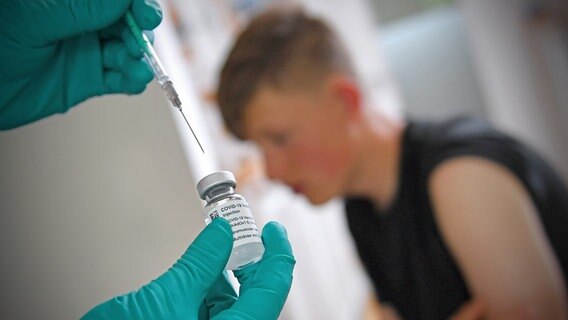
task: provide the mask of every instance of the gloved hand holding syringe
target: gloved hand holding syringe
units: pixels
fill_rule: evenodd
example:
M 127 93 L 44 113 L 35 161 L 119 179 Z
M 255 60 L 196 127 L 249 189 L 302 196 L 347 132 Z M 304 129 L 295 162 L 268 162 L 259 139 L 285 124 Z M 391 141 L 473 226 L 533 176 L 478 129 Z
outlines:
M 0 130 L 12 129 L 66 111 L 89 98 L 114 93 L 138 94 L 143 91 L 151 78 L 151 71 L 139 59 L 143 51 L 157 79 L 173 105 L 181 110 L 181 102 L 149 43 L 135 23 L 126 24 L 125 14 L 129 9 L 143 30 L 152 30 L 161 22 L 162 13 L 158 0 L 35 0 L 31 1 L 2 1 L 0 13 L 0 91 Z M 241 287 L 238 295 L 223 273 L 235 243 L 232 227 L 227 220 L 216 218 L 199 234 L 179 260 L 160 276 L 137 290 L 109 299 L 89 311 L 81 319 L 277 319 L 290 289 L 295 261 L 285 228 L 276 223 L 267 223 L 263 230 L 261 239 L 266 250 L 261 261 L 235 272 Z M 231 191 L 226 194 L 244 208 L 244 202 L 232 191 L 232 181 L 225 181 L 227 176 L 216 174 L 225 180 L 221 189 Z M 202 190 L 207 201 L 220 204 L 209 195 L 213 190 Z M 209 187 L 218 181 L 210 177 L 204 187 Z M 144 49 L 139 52 L 130 49 L 137 44 Z M 19 307 L 11 308 L 18 314 Z
M 173 83 L 167 74 L 157 54 L 148 38 L 141 30 L 136 21 L 130 12 L 127 12 L 125 18 L 127 25 L 128 25 L 141 49 L 146 60 L 149 64 L 157 81 L 159 82 L 161 89 L 165 92 L 166 96 L 173 106 L 179 110 L 202 151 L 204 154 L 204 150 L 191 126 L 182 110 L 182 104 L 177 92 L 174 87 Z

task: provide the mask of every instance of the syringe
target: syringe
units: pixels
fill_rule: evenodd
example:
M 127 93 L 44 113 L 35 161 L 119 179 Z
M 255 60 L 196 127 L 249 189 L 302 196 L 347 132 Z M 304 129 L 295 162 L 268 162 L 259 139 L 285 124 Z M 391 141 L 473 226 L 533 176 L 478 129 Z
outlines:
M 166 96 L 173 106 L 179 110 L 203 153 L 204 153 L 204 150 L 191 126 L 182 110 L 182 104 L 177 92 L 174 87 L 173 83 L 167 74 L 160 60 L 151 43 L 145 34 L 141 30 L 131 13 L 127 11 L 125 19 L 136 40 L 142 51 L 145 58 L 150 65 L 156 79 L 159 83 Z

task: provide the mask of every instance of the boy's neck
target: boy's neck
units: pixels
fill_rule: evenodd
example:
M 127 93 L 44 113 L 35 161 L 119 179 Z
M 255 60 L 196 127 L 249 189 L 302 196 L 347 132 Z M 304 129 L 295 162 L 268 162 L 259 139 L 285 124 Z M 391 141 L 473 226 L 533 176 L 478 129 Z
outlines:
M 391 118 L 381 115 L 379 115 L 362 124 L 363 128 L 360 142 L 359 155 L 358 161 L 355 165 L 352 182 L 347 190 L 348 196 L 360 196 L 368 198 L 372 201 L 377 208 L 382 209 L 388 208 L 397 195 L 397 191 L 399 182 L 399 172 L 401 156 L 402 140 L 405 125 L 404 121 Z

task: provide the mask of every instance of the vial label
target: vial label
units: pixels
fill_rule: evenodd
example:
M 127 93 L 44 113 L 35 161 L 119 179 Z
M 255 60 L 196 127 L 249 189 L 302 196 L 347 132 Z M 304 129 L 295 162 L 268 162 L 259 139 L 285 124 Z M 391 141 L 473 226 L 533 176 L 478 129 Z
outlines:
M 221 216 L 229 222 L 232 228 L 234 242 L 233 247 L 237 247 L 249 243 L 258 242 L 262 243 L 257 227 L 247 202 L 243 199 L 231 199 L 231 200 L 220 205 L 209 209 L 207 213 L 211 220 L 211 221 L 219 216 Z

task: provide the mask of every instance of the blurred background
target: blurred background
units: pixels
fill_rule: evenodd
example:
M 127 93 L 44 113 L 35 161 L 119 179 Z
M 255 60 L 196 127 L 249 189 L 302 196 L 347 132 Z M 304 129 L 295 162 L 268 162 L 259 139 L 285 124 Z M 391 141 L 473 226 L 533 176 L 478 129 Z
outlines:
M 276 219 L 287 227 L 297 260 L 294 283 L 281 319 L 363 319 L 370 288 L 348 235 L 339 199 L 319 207 L 312 206 L 283 187 L 266 181 L 255 146 L 232 139 L 224 128 L 214 102 L 217 74 L 235 35 L 250 17 L 278 1 L 260 0 L 160 0 L 165 12 L 163 23 L 156 30 L 155 44 L 181 95 L 186 112 L 207 153 L 203 157 L 177 110 L 169 107 L 158 87 L 153 84 L 140 96 L 115 96 L 92 99 L 64 115 L 57 115 L 28 126 L 0 133 L 0 282 L 2 286 L 0 317 L 14 319 L 76 319 L 100 302 L 139 287 L 168 270 L 204 225 L 195 183 L 211 170 L 231 170 L 237 177 L 238 191 L 247 198 L 259 225 Z M 483 118 L 536 148 L 564 177 L 568 178 L 568 12 L 566 0 L 350 0 L 298 0 L 307 10 L 328 20 L 340 34 L 350 50 L 368 95 L 369 104 L 397 116 L 437 120 L 464 114 Z

